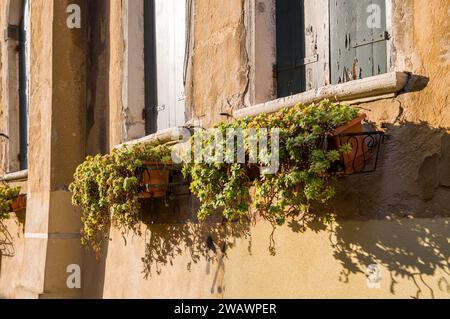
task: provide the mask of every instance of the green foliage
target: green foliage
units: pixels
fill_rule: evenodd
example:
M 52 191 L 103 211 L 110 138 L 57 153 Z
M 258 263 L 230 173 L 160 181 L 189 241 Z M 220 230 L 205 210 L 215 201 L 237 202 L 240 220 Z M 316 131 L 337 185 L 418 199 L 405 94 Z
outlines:
M 144 161 L 166 164 L 170 163 L 171 157 L 171 150 L 165 146 L 134 145 L 115 150 L 110 154 L 104 155 L 89 156 L 76 170 L 73 183 L 68 187 L 73 194 L 72 199 L 73 204 L 82 208 L 82 244 L 91 246 L 95 252 L 99 253 L 103 240 L 107 238 L 108 227 L 112 224 L 120 229 L 124 233 L 131 231 L 138 232 L 138 219 L 140 207 L 139 198 L 139 183 L 136 172 Z
M 5 184 L 0 186 L 0 221 L 9 218 L 10 211 L 11 211 L 10 207 L 14 199 L 18 197 L 20 193 L 20 188 L 18 187 L 10 187 L 9 185 Z
M 335 196 L 333 184 L 338 173 L 331 169 L 334 163 L 338 161 L 343 153 L 351 152 L 351 146 L 345 144 L 340 150 L 329 150 L 324 142 L 334 129 L 357 118 L 358 109 L 323 101 L 309 106 L 300 105 L 271 114 L 262 114 L 252 119 L 241 119 L 229 124 L 221 123 L 216 128 L 225 136 L 227 128 L 256 129 L 280 129 L 279 154 L 279 171 L 275 174 L 261 174 L 255 179 L 250 178 L 257 167 L 267 164 L 266 158 L 259 158 L 257 164 L 238 164 L 194 162 L 185 164 L 183 170 L 185 176 L 191 175 L 192 181 L 190 190 L 202 201 L 198 216 L 202 221 L 217 210 L 222 210 L 225 218 L 232 219 L 248 213 L 253 208 L 274 225 L 283 225 L 289 216 L 301 216 L 305 219 L 319 217 L 323 221 L 329 220 L 328 216 L 314 216 L 309 209 L 312 203 L 325 203 Z M 214 138 L 201 131 L 192 137 L 192 141 L 203 138 L 203 153 L 207 152 L 214 142 Z M 249 159 L 249 151 L 247 147 L 245 158 Z M 254 191 L 253 202 L 249 199 Z M 223 145 L 225 150 L 225 139 Z
M 201 148 L 188 154 L 195 155 L 209 156 L 210 161 L 184 161 L 183 166 L 183 175 L 191 177 L 190 190 L 200 199 L 201 205 L 197 216 L 202 221 L 219 209 L 229 221 L 255 210 L 274 225 L 282 225 L 291 217 L 299 217 L 306 222 L 319 219 L 325 223 L 331 220 L 327 214 L 314 214 L 310 208 L 314 203 L 324 204 L 335 196 L 334 182 L 339 174 L 334 168 L 337 161 L 341 159 L 342 154 L 351 152 L 351 145 L 343 145 L 338 151 L 327 146 L 328 138 L 336 128 L 352 121 L 358 116 L 358 109 L 323 101 L 309 106 L 299 105 L 271 114 L 263 114 L 254 118 L 239 119 L 231 123 L 222 123 L 216 126 L 215 135 L 208 131 L 197 131 L 191 140 L 195 150 L 195 141 L 201 141 Z M 171 150 L 166 146 L 155 147 L 144 145 L 137 145 L 132 147 L 125 147 L 103 156 L 87 157 L 85 162 L 78 167 L 74 175 L 74 181 L 70 186 L 73 204 L 82 208 L 82 243 L 91 245 L 95 252 L 99 253 L 102 241 L 107 238 L 108 229 L 111 224 L 121 229 L 124 234 L 130 231 L 138 232 L 140 205 L 138 197 L 139 187 L 136 171 L 141 166 L 143 161 L 169 163 L 171 159 Z M 252 143 L 258 140 L 260 136 L 249 134 L 249 130 L 254 130 L 260 134 L 273 129 L 279 129 L 279 147 L 277 151 L 279 160 L 279 170 L 273 175 L 259 170 L 270 162 L 270 153 L 259 156 L 256 162 L 249 161 L 255 150 Z M 226 150 L 227 139 L 236 137 L 227 135 L 227 130 L 231 128 L 244 130 L 245 159 L 244 163 L 238 163 L 239 149 Z M 219 144 L 228 152 L 225 156 L 233 161 L 220 161 L 223 152 L 214 152 L 217 146 L 216 133 L 223 137 Z M 274 140 L 269 138 L 268 143 L 269 151 Z

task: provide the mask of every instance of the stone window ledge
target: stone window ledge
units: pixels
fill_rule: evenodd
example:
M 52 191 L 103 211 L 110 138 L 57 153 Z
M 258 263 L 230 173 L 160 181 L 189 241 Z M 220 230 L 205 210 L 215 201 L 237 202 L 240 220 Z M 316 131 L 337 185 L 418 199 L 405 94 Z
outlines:
M 355 104 L 393 97 L 405 87 L 408 81 L 409 77 L 408 73 L 402 72 L 392 72 L 389 73 L 336 85 L 331 85 L 290 96 L 274 100 L 260 104 L 238 110 L 233 113 L 233 118 L 253 117 L 263 113 L 273 113 L 285 107 L 291 107 L 298 103 L 308 104 L 325 99 L 338 102 L 345 102 L 349 104 Z M 142 138 L 129 141 L 114 147 L 116 149 L 128 145 L 132 145 L 141 143 L 155 145 L 159 145 L 169 143 L 177 144 L 183 140 L 185 129 L 181 127 L 175 127 L 162 130 Z
M 175 127 L 171 128 L 165 129 L 138 139 L 132 140 L 115 146 L 114 149 L 118 149 L 124 146 L 134 145 L 139 143 L 146 144 L 155 145 L 155 146 L 173 142 L 174 143 L 182 142 L 185 130 L 185 129 L 181 127 Z
M 28 179 L 28 170 L 24 170 L 16 172 L 8 173 L 2 176 L 0 176 L 0 181 L 9 182 L 13 182 L 24 181 Z
M 349 104 L 357 104 L 393 97 L 405 87 L 408 81 L 409 77 L 408 73 L 404 72 L 392 72 L 385 74 L 379 75 L 359 80 L 356 80 L 341 84 L 324 86 L 318 89 L 308 91 L 283 98 L 278 99 L 237 110 L 233 114 L 233 118 L 253 117 L 263 113 L 273 113 L 285 107 L 291 107 L 299 103 L 308 104 L 319 101 L 324 99 L 328 99 L 335 102 L 345 102 Z

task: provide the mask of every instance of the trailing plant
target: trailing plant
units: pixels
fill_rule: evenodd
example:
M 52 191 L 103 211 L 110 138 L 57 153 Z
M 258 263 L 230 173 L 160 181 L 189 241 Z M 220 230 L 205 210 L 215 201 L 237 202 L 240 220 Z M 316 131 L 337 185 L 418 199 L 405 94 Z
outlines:
M 346 144 L 339 149 L 328 149 L 327 144 L 328 138 L 336 128 L 350 122 L 358 117 L 358 108 L 337 104 L 325 100 L 319 103 L 307 106 L 300 104 L 288 109 L 284 109 L 272 114 L 262 114 L 254 118 L 239 119 L 231 123 L 222 123 L 214 128 L 225 137 L 227 130 L 239 128 L 247 132 L 251 129 L 262 132 L 279 129 L 279 146 L 278 150 L 279 170 L 272 175 L 257 171 L 256 178 L 252 178 L 255 174 L 255 168 L 267 166 L 269 162 L 267 156 L 259 157 L 256 163 L 250 163 L 249 158 L 252 151 L 252 137 L 245 135 L 245 163 L 233 163 L 193 161 L 184 165 L 183 172 L 185 176 L 190 175 L 192 180 L 190 190 L 201 200 L 201 206 L 197 216 L 202 220 L 221 209 L 225 217 L 230 220 L 246 214 L 253 208 L 274 225 L 283 225 L 289 216 L 301 216 L 303 221 L 320 218 L 325 222 L 329 220 L 329 214 L 315 215 L 309 210 L 313 203 L 325 203 L 335 196 L 334 182 L 339 172 L 331 168 L 340 160 L 342 154 L 351 152 L 351 146 Z M 186 155 L 192 157 L 195 148 L 195 141 L 201 140 L 202 145 L 201 149 L 202 155 L 210 155 L 217 142 L 215 135 L 204 131 L 197 131 L 191 140 L 191 151 Z M 224 150 L 226 147 L 227 137 L 221 141 Z M 236 159 L 238 155 L 236 147 L 232 155 Z M 269 138 L 268 142 L 269 150 L 273 141 Z
M 141 144 L 138 145 L 126 146 L 115 150 L 110 154 L 104 155 L 88 156 L 82 164 L 78 166 L 74 175 L 74 179 L 69 188 L 73 194 L 71 203 L 82 208 L 82 244 L 90 245 L 98 255 L 103 241 L 108 238 L 107 233 L 111 224 L 119 228 L 124 234 L 130 231 L 138 232 L 139 213 L 140 209 L 139 194 L 139 182 L 136 173 L 137 169 L 142 166 L 144 162 L 155 162 L 167 165 L 171 160 L 171 150 L 165 146 L 152 146 Z
M 20 187 L 12 187 L 6 184 L 4 184 L 0 186 L 0 221 L 6 219 L 8 219 L 11 211 L 11 205 L 16 198 L 20 195 Z
M 212 130 L 197 130 L 191 140 L 191 147 L 183 163 L 183 174 L 191 179 L 190 190 L 202 202 L 197 216 L 201 221 L 217 211 L 222 211 L 227 220 L 233 220 L 254 210 L 274 225 L 283 225 L 289 217 L 299 217 L 305 223 L 319 218 L 326 223 L 332 217 L 326 213 L 316 214 L 309 208 L 316 203 L 324 204 L 335 196 L 334 182 L 340 173 L 336 165 L 343 154 L 352 152 L 352 147 L 346 144 L 336 149 L 328 146 L 328 140 L 334 130 L 358 117 L 358 108 L 331 103 L 327 100 L 307 106 L 302 104 L 270 114 L 262 114 L 254 118 L 246 118 L 218 125 Z M 130 231 L 138 232 L 139 215 L 141 206 L 139 200 L 139 182 L 135 172 L 146 162 L 156 162 L 166 164 L 171 163 L 171 149 L 165 145 L 155 147 L 142 144 L 122 148 L 105 155 L 90 156 L 77 168 L 70 188 L 73 204 L 82 208 L 82 243 L 91 245 L 95 252 L 99 253 L 101 244 L 107 237 L 108 228 L 112 224 L 119 228 L 124 234 Z M 226 149 L 231 139 L 235 140 L 236 136 L 227 134 L 232 129 L 244 131 L 243 147 L 233 146 L 232 150 Z M 279 139 L 272 135 L 267 138 L 267 151 L 254 146 L 266 133 L 277 131 Z M 278 170 L 271 172 L 265 170 L 275 157 Z M 225 162 L 218 152 L 225 150 Z

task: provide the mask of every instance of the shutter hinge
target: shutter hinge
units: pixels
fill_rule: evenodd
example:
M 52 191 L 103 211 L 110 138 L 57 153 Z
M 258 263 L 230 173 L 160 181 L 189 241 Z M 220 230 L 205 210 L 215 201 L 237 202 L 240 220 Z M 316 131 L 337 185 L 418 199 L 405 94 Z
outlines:
M 390 36 L 388 32 L 389 31 L 385 31 L 381 33 L 373 36 L 369 38 L 363 38 L 363 39 L 359 41 L 355 41 L 353 44 L 353 48 L 355 48 L 371 44 L 378 42 L 390 40 Z

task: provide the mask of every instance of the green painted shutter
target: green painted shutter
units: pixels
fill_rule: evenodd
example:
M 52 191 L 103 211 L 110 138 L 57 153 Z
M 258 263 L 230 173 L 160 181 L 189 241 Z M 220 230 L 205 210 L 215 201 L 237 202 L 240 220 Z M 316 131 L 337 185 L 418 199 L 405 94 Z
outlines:
M 388 37 L 386 25 L 386 0 L 330 0 L 330 34 L 331 82 L 335 84 L 368 77 L 388 72 L 387 71 L 387 41 Z
M 277 16 L 276 15 L 277 28 L 277 80 L 278 96 L 282 97 L 321 87 L 330 83 L 329 74 L 329 27 L 328 0 L 317 0 L 313 1 L 295 0 L 276 0 Z

